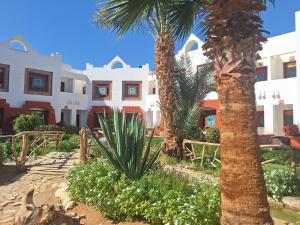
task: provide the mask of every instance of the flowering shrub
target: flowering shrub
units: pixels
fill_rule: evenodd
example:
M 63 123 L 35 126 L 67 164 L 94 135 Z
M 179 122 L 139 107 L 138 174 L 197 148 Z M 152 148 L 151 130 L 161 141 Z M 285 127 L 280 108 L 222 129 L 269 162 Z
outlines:
M 300 136 L 300 134 L 299 129 L 297 125 L 287 125 L 285 126 L 284 126 L 283 130 L 285 134 L 285 136 Z
M 127 178 L 121 173 L 115 170 L 106 160 L 102 159 L 87 165 L 81 164 L 73 168 L 67 176 L 69 183 L 69 191 L 72 198 L 90 205 L 101 211 L 104 215 L 111 218 L 116 221 L 127 220 L 142 219 L 154 224 L 188 224 L 192 225 L 207 224 L 218 224 L 220 213 L 220 200 L 218 184 L 213 183 L 207 179 L 203 179 L 199 181 L 189 181 L 187 178 L 173 172 L 157 168 L 151 170 L 139 180 L 132 181 Z
M 283 168 L 279 168 L 271 170 L 265 171 L 265 175 L 264 173 L 266 183 L 268 196 L 269 196 L 274 199 L 280 201 L 285 196 L 289 196 L 296 195 L 300 193 L 300 182 L 299 178 L 292 176 L 291 177 L 291 172 L 290 168 L 286 167 L 287 168 L 281 167 Z

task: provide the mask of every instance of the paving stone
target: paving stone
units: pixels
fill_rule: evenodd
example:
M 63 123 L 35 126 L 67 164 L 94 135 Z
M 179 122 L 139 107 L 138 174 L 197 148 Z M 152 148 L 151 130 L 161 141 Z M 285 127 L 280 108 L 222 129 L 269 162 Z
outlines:
M 1 220 L 0 219 L 0 224 L 5 223 L 7 223 L 14 220 L 14 217 L 12 216 Z

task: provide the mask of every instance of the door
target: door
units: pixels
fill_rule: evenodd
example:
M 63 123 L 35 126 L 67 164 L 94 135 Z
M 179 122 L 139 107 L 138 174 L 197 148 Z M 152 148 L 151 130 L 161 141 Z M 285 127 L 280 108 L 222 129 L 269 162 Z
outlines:
M 76 127 L 80 127 L 80 114 L 76 114 Z
M 2 130 L 4 126 L 4 109 L 1 108 L 0 111 L 0 130 Z

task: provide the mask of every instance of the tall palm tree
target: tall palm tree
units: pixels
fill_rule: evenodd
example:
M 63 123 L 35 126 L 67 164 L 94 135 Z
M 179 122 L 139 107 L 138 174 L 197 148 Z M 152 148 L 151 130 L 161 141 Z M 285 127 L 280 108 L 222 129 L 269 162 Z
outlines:
M 185 36 L 192 29 L 194 20 L 198 20 L 199 24 L 206 35 L 203 48 L 206 56 L 214 62 L 217 90 L 219 96 L 221 131 L 221 207 L 222 213 L 221 224 L 241 224 L 245 225 L 262 224 L 273 224 L 266 195 L 266 189 L 261 162 L 261 155 L 257 139 L 256 112 L 254 85 L 256 79 L 255 70 L 256 52 L 262 49 L 261 43 L 266 40 L 263 36 L 263 21 L 258 14 L 265 10 L 268 1 L 258 0 L 216 0 L 206 1 L 207 5 L 203 11 L 192 10 L 200 1 L 188 0 L 173 0 L 174 5 L 170 8 L 171 14 L 170 22 L 175 30 L 175 36 Z
M 192 65 L 190 58 L 185 56 L 179 58 L 176 62 L 175 71 L 175 77 L 174 82 L 176 101 L 176 122 L 179 134 L 180 142 L 182 144 L 183 139 L 198 139 L 200 136 L 199 120 L 201 109 L 199 106 L 204 99 L 210 91 L 215 91 L 215 84 L 211 66 L 209 62 L 205 64 L 195 71 Z
M 155 71 L 157 76 L 159 93 L 160 105 L 161 114 L 164 122 L 164 141 L 163 148 L 164 152 L 171 154 L 177 154 L 182 150 L 179 144 L 178 131 L 176 127 L 175 102 L 175 95 L 173 86 L 175 61 L 174 54 L 175 43 L 172 34 L 172 32 L 164 6 L 159 0 L 150 1 L 138 0 L 105 0 L 100 6 L 96 15 L 96 20 L 101 26 L 113 28 L 117 33 L 120 36 L 124 35 L 130 28 L 136 28 L 147 27 L 150 32 L 151 30 L 155 40 Z

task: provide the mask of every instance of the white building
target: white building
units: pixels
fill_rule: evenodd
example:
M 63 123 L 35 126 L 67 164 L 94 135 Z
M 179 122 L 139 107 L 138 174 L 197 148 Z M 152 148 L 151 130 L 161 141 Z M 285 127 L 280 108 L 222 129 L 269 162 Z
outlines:
M 296 12 L 296 31 L 271 38 L 263 45 L 263 49 L 259 54 L 261 59 L 257 61 L 257 81 L 255 86 L 258 120 L 258 133 L 261 135 L 283 135 L 283 125 L 294 124 L 300 125 L 300 71 L 296 69 L 300 67 L 300 52 L 300 12 Z M 208 62 L 203 53 L 202 47 L 203 43 L 199 38 L 192 34 L 183 47 L 178 53 L 177 57 L 184 55 L 189 56 L 195 69 L 200 65 Z M 219 126 L 218 121 L 218 97 L 217 93 L 210 93 L 207 97 L 203 104 L 204 110 L 207 110 L 208 113 L 203 122 L 203 126 Z M 207 124 L 209 120 L 211 124 Z
M 9 132 L 11 128 L 11 122 L 17 115 L 22 114 L 36 113 L 44 117 L 45 124 L 55 124 L 61 122 L 67 125 L 71 125 L 79 127 L 88 126 L 95 129 L 99 126 L 97 116 L 100 113 L 106 113 L 111 114 L 112 107 L 116 107 L 123 111 L 130 117 L 135 112 L 145 117 L 146 105 L 146 101 L 148 94 L 148 82 L 150 72 L 148 64 L 143 65 L 138 68 L 134 68 L 124 62 L 121 58 L 117 56 L 108 64 L 101 67 L 95 67 L 89 64 L 86 65 L 86 70 L 82 71 L 73 69 L 70 65 L 63 64 L 61 61 L 61 55 L 57 53 L 50 56 L 45 56 L 40 54 L 33 50 L 27 42 L 20 37 L 15 37 L 0 44 L 0 129 L 5 132 Z M 16 49 L 15 43 L 19 45 Z
M 0 44 L 0 129 L 9 133 L 10 123 L 20 113 L 37 113 L 44 117 L 45 123 L 52 124 L 62 122 L 67 125 L 71 125 L 79 127 L 87 126 L 91 128 L 99 127 L 97 115 L 101 113 L 111 114 L 111 108 L 117 107 L 125 112 L 129 116 L 136 113 L 144 117 L 148 128 L 152 128 L 160 123 L 160 116 L 157 79 L 155 74 L 150 72 L 148 64 L 135 68 L 127 64 L 118 56 L 102 67 L 95 67 L 88 63 L 85 70 L 75 70 L 69 65 L 63 64 L 59 52 L 49 56 L 42 55 L 33 50 L 28 43 L 20 37 L 16 37 Z M 283 126 L 287 124 L 295 124 L 300 125 L 300 72 L 296 68 L 300 66 L 300 47 L 300 12 L 296 12 L 296 28 L 293 32 L 270 38 L 263 46 L 263 50 L 259 52 L 261 59 L 257 61 L 257 69 L 258 79 L 255 85 L 258 120 L 258 134 L 263 135 L 283 135 Z M 208 62 L 207 58 L 203 55 L 202 48 L 203 43 L 199 38 L 192 34 L 176 56 L 177 58 L 183 55 L 189 55 L 196 72 L 197 67 Z M 199 119 L 202 127 L 219 126 L 218 111 L 218 93 L 210 93 L 202 104 L 203 110 L 203 116 Z M 21 50 L 14 47 L 16 43 L 21 45 Z

